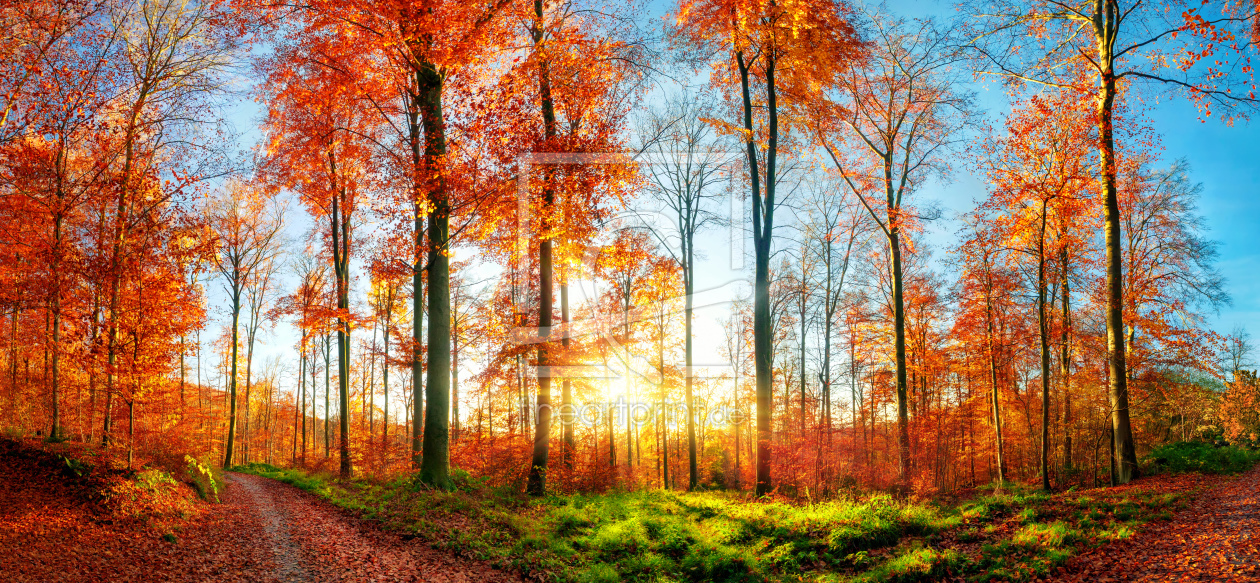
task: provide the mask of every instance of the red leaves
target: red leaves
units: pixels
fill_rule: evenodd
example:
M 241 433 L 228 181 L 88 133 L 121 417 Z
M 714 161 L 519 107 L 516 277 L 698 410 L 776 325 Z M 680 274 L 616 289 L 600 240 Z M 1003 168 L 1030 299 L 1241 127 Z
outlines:
M 516 577 L 493 569 L 484 563 L 459 559 L 425 545 L 418 540 L 406 540 L 395 534 L 384 532 L 374 523 L 352 518 L 313 496 L 296 488 L 257 476 L 232 474 L 229 491 L 236 494 L 250 513 L 263 517 L 263 532 L 254 532 L 255 540 L 272 550 L 276 573 L 286 573 L 290 580 L 315 581 L 517 581 Z
M 1068 563 L 1063 574 L 1052 579 L 1058 581 L 1260 581 L 1260 469 L 1256 469 L 1236 479 L 1232 479 L 1194 500 L 1187 509 L 1177 514 L 1171 521 L 1147 525 L 1131 539 L 1115 542 L 1083 554 Z M 1131 486 L 1162 489 L 1183 489 L 1192 485 L 1208 483 L 1212 478 L 1195 476 L 1161 477 L 1139 481 Z
M 375 524 L 351 518 L 314 497 L 286 485 L 253 476 L 231 476 L 221 504 L 204 504 L 192 518 L 156 530 L 151 523 L 116 518 L 92 505 L 88 491 L 53 468 L 47 459 L 6 450 L 0 457 L 0 578 L 7 582 L 86 581 L 419 581 L 514 581 L 518 578 L 473 561 L 461 560 L 420 543 L 381 531 Z M 173 543 L 162 537 L 172 533 Z

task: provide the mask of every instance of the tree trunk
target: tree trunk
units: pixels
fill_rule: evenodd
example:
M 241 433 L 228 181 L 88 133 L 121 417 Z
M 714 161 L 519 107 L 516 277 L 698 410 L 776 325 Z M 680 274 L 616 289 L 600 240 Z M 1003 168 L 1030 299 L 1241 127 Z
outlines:
M 306 336 L 305 331 L 303 331 L 299 354 L 299 392 L 298 397 L 295 401 L 295 407 L 293 457 L 293 464 L 296 465 L 297 459 L 297 431 L 300 417 L 300 422 L 302 437 L 302 460 L 305 464 L 306 442 L 306 425 L 305 410 L 306 388 L 305 378 L 306 366 L 306 353 L 305 346 Z
M 421 391 L 423 386 L 424 292 L 426 267 L 425 238 L 425 216 L 422 211 L 427 197 L 424 186 L 426 173 L 423 140 L 419 111 L 424 105 L 420 89 L 421 76 L 416 74 L 417 92 L 413 97 L 412 109 L 408 112 L 409 122 L 409 137 L 411 142 L 415 256 L 412 271 L 413 296 L 412 300 L 413 322 L 412 383 L 411 391 L 412 405 L 410 411 L 411 425 L 411 457 L 413 466 L 418 469 L 421 465 L 421 450 L 423 433 L 424 399 Z
M 994 318 L 992 304 L 992 283 L 990 275 L 986 274 L 985 296 L 986 324 L 986 337 L 989 356 L 989 367 L 993 418 L 995 431 L 997 480 L 1000 487 L 1006 480 L 1005 473 L 1003 443 L 997 368 L 997 358 L 994 327 Z M 990 268 L 986 263 L 986 269 Z
M 769 265 L 772 237 L 778 137 L 776 91 L 774 83 L 774 59 L 767 54 L 765 67 L 769 134 L 763 199 L 760 170 L 757 158 L 757 146 L 752 137 L 755 133 L 749 74 L 750 68 L 742 51 L 737 51 L 736 58 L 741 80 L 744 128 L 748 134 L 746 145 L 752 201 L 754 252 L 755 258 L 754 281 L 754 357 L 756 388 L 756 423 L 757 427 L 756 494 L 762 496 L 770 493 L 772 489 L 770 469 L 772 426 L 771 410 L 773 398 L 772 326 L 769 297 Z
M 540 212 L 539 251 L 540 279 L 539 331 L 543 341 L 538 344 L 538 390 L 535 432 L 531 468 L 528 476 L 527 491 L 530 495 L 541 496 L 545 493 L 551 423 L 550 358 L 547 339 L 550 335 L 552 323 L 553 295 L 552 243 L 549 233 L 551 214 L 554 198 L 549 170 L 543 192 L 543 204 Z M 538 81 L 546 147 L 550 147 L 556 135 L 556 119 L 549 75 L 549 59 L 546 54 L 543 0 L 534 0 L 534 21 L 531 32 L 534 48 L 539 55 Z
M 451 364 L 450 370 L 451 388 L 450 392 L 451 396 L 451 438 L 457 442 L 460 438 L 459 385 L 459 314 L 457 305 L 452 305 L 451 310 Z
M 231 336 L 229 390 L 230 407 L 229 414 L 229 424 L 225 450 L 223 468 L 229 468 L 233 466 L 233 459 L 235 442 L 237 401 L 237 371 L 238 349 L 238 326 L 240 307 L 240 276 L 234 277 L 231 303 L 232 313 L 232 331 Z
M 1067 471 L 1073 469 L 1071 424 L 1072 426 L 1071 403 L 1071 357 L 1070 337 L 1071 315 L 1068 252 L 1066 246 L 1060 251 L 1062 299 L 1060 371 L 1063 395 L 1064 467 Z
M 562 443 L 563 447 L 562 460 L 566 470 L 572 470 L 575 444 L 574 425 L 571 380 L 566 376 L 562 381 L 562 389 L 560 415 L 562 426 Z M 569 321 L 568 284 L 566 277 L 560 286 L 561 319 L 562 325 L 567 326 Z M 562 348 L 567 362 L 570 341 L 568 331 L 562 339 Z
M 385 328 L 383 339 L 383 360 L 382 369 L 383 375 L 382 380 L 383 384 L 384 402 L 382 436 L 383 450 L 382 465 L 388 468 L 389 438 L 389 404 L 390 400 L 389 385 L 389 358 L 390 334 L 394 296 L 394 289 L 390 287 L 387 293 Z
M 331 364 L 331 335 L 325 333 L 324 337 L 325 383 L 325 416 L 323 421 L 324 429 L 323 437 L 325 453 L 324 457 L 326 459 L 331 457 L 331 386 L 330 382 Z
M 1042 394 L 1042 421 L 1040 463 L 1042 488 L 1047 491 L 1051 490 L 1049 478 L 1049 452 L 1050 448 L 1049 433 L 1050 411 L 1050 344 L 1046 302 L 1047 286 L 1045 244 L 1047 202 L 1043 199 L 1041 207 L 1040 225 L 1038 243 L 1038 294 L 1037 298 Z
M 689 491 L 695 490 L 698 485 L 698 462 L 695 423 L 695 405 L 693 387 L 693 335 L 692 330 L 694 281 L 694 254 L 692 253 L 694 233 L 683 233 L 683 240 L 685 263 L 683 267 L 685 302 L 684 316 L 685 352 L 685 390 L 688 442 Z
M 51 307 L 52 315 L 52 346 L 51 365 L 52 412 L 51 427 L 48 440 L 57 441 L 62 435 L 59 402 L 60 360 L 60 333 L 61 311 L 60 275 L 60 263 L 62 220 L 59 212 L 54 221 L 54 227 L 53 274 L 53 287 Z
M 344 188 L 334 184 L 331 212 L 333 256 L 338 310 L 337 328 L 339 395 L 339 475 L 342 480 L 350 479 L 352 472 L 352 464 L 349 445 L 349 428 L 350 414 L 349 391 L 350 341 L 349 322 L 347 318 L 348 307 L 350 222 L 349 217 L 351 209 L 344 208 L 343 199 L 346 195 Z M 330 163 L 336 177 L 336 161 L 330 150 Z
M 451 489 L 449 474 L 449 439 L 451 363 L 451 324 L 449 266 L 449 206 L 443 170 L 436 170 L 428 191 L 430 204 L 428 237 L 429 241 L 427 274 L 429 327 L 428 332 L 428 378 L 425 387 L 427 407 L 424 418 L 423 445 L 420 479 L 433 487 Z M 438 169 L 443 165 L 447 150 L 442 102 L 443 76 L 434 64 L 425 62 L 421 66 L 417 80 L 420 97 L 420 111 L 425 137 L 425 166 L 430 169 Z
M 909 491 L 911 476 L 907 400 L 908 400 L 907 383 L 906 349 L 903 281 L 900 244 L 899 227 L 890 222 L 889 227 L 889 239 L 892 268 L 892 288 L 894 315 L 896 378 L 897 418 L 899 463 L 899 472 L 901 487 Z
M 1126 350 L 1124 341 L 1123 294 L 1123 259 L 1121 245 L 1121 219 L 1118 198 L 1113 129 L 1113 109 L 1117 90 L 1113 64 L 1117 57 L 1113 52 L 1122 16 L 1115 0 L 1100 0 L 1094 4 L 1093 30 L 1099 53 L 1096 61 L 1101 67 L 1096 108 L 1099 137 L 1100 180 L 1103 191 L 1105 208 L 1104 238 L 1106 250 L 1106 281 L 1107 301 L 1106 318 L 1109 371 L 1109 398 L 1111 409 L 1111 428 L 1113 435 L 1112 455 L 1116 458 L 1115 482 L 1124 485 L 1139 475 L 1128 407 Z

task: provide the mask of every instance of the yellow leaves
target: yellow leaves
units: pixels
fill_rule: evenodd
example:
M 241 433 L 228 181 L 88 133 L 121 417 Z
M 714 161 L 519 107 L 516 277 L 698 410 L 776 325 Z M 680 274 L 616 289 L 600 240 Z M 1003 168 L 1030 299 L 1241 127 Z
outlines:
M 699 117 L 701 121 L 711 126 L 721 135 L 739 136 L 742 141 L 746 143 L 753 141 L 753 136 L 751 131 L 746 128 L 741 127 L 724 120 L 706 117 Z

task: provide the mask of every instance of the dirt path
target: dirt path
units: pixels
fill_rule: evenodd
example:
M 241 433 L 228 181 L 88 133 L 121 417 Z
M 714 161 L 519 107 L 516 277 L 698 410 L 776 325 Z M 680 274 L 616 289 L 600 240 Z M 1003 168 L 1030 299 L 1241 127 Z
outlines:
M 1086 553 L 1069 562 L 1063 575 L 1053 580 L 1080 582 L 1167 582 L 1171 581 L 1260 582 L 1260 466 L 1202 495 L 1169 520 L 1148 525 L 1132 538 L 1107 545 Z
M 439 583 L 483 583 L 521 581 L 518 577 L 492 568 L 485 563 L 457 558 L 432 548 L 416 540 L 403 540 L 400 536 L 380 530 L 375 524 L 352 518 L 321 500 L 292 486 L 252 475 L 231 474 L 229 490 L 238 488 L 248 500 L 249 510 L 258 516 L 261 527 L 258 535 L 271 549 L 272 580 L 284 582 L 311 581 L 419 581 Z
M 460 559 L 419 542 L 381 531 L 375 523 L 354 518 L 307 493 L 287 485 L 252 475 L 229 474 L 219 504 L 199 504 L 194 515 L 162 527 L 101 512 L 85 488 L 68 479 L 56 464 L 0 443 L 0 583 L 94 582 L 291 583 L 403 581 L 492 583 L 521 580 L 481 562 Z
M 307 581 L 307 574 L 303 564 L 299 558 L 300 546 L 292 539 L 288 515 L 277 510 L 270 495 L 258 481 L 235 475 L 228 475 L 229 488 L 240 487 L 248 499 L 247 505 L 260 519 L 267 547 L 270 551 L 273 575 L 277 580 L 286 583 Z

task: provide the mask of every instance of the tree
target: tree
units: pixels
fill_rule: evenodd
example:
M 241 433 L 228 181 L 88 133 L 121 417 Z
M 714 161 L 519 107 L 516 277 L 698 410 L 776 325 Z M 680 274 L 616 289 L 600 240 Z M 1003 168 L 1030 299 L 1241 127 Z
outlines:
M 683 97 L 671 102 L 667 110 L 651 112 L 642 129 L 641 141 L 646 143 L 645 153 L 649 157 L 646 174 L 650 182 L 647 192 L 652 202 L 662 208 L 667 225 L 660 225 L 648 220 L 649 229 L 678 265 L 683 282 L 684 303 L 685 397 L 689 469 L 688 491 L 698 486 L 698 478 L 693 381 L 693 297 L 695 293 L 696 236 L 704 229 L 719 223 L 722 218 L 712 210 L 713 200 L 721 193 L 713 187 L 721 182 L 727 156 L 722 153 L 712 128 L 701 120 L 707 106 L 698 100 Z
M 754 252 L 754 355 L 757 402 L 757 495 L 771 492 L 770 461 L 772 378 L 772 324 L 770 310 L 770 261 L 774 238 L 775 210 L 782 202 L 775 191 L 780 180 L 779 147 L 788 137 L 789 124 L 781 126 L 780 109 L 787 111 L 808 100 L 820 82 L 831 81 L 835 72 L 857 58 L 863 47 L 849 21 L 848 5 L 834 0 L 809 0 L 787 4 L 749 0 L 682 0 L 674 17 L 674 35 L 679 41 L 696 47 L 704 60 L 711 63 L 710 81 L 724 92 L 726 100 L 738 117 L 735 123 L 714 120 L 717 128 L 740 137 L 745 146 L 749 193 L 752 199 L 752 233 Z
M 981 208 L 998 214 L 994 227 L 1006 246 L 1031 255 L 1036 266 L 1035 301 L 1037 310 L 1042 397 L 1041 414 L 1041 476 L 1043 489 L 1049 491 L 1051 334 L 1047 298 L 1050 282 L 1049 265 L 1053 258 L 1064 257 L 1076 234 L 1061 228 L 1058 240 L 1049 244 L 1059 246 L 1059 252 L 1047 248 L 1048 226 L 1075 224 L 1084 216 L 1083 207 L 1090 201 L 1093 176 L 1090 170 L 1090 147 L 1092 140 L 1085 112 L 1081 111 L 1082 96 L 1065 92 L 1047 97 L 1035 96 L 1018 105 L 1006 122 L 1006 135 L 986 145 L 988 175 L 992 186 L 989 198 Z M 1065 309 L 1068 301 L 1066 283 L 1063 287 Z
M 250 462 L 252 437 L 250 430 L 250 412 L 251 392 L 253 385 L 253 361 L 255 345 L 259 331 L 269 317 L 267 306 L 274 300 L 268 296 L 274 292 L 275 283 L 274 278 L 281 265 L 279 249 L 285 245 L 278 233 L 276 243 L 277 251 L 259 263 L 254 270 L 253 276 L 246 279 L 244 283 L 248 317 L 246 325 L 246 340 L 245 403 L 244 412 L 245 460 Z M 285 210 L 282 204 L 276 211 L 276 216 L 283 216 Z
M 298 343 L 299 361 L 299 386 L 295 404 L 301 415 L 301 461 L 305 464 L 308 445 L 307 436 L 307 410 L 306 401 L 308 393 L 313 395 L 314 385 L 314 365 L 308 365 L 308 354 L 313 355 L 314 336 L 320 327 L 323 314 L 322 300 L 326 293 L 326 266 L 322 261 L 318 261 L 313 253 L 308 248 L 291 262 L 292 274 L 297 277 L 297 286 L 290 294 L 282 298 L 278 307 L 280 312 L 294 317 L 300 334 Z M 306 370 L 308 366 L 312 369 L 310 374 L 311 384 L 306 383 Z
M 910 485 L 911 460 L 907 397 L 906 327 L 902 255 L 908 242 L 902 240 L 916 228 L 915 211 L 902 202 L 931 176 L 944 176 L 949 169 L 945 154 L 961 140 L 961 133 L 973 115 L 970 95 L 961 89 L 956 66 L 963 58 L 950 35 L 930 20 L 908 21 L 877 13 L 866 15 L 873 45 L 870 59 L 856 63 L 840 77 L 835 89 L 815 108 L 811 122 L 816 138 L 829 155 L 837 173 L 870 214 L 888 241 L 891 278 L 898 420 L 899 472 L 903 487 Z
M 955 335 L 966 339 L 963 345 L 983 347 L 977 360 L 983 362 L 989 387 L 989 399 L 994 436 L 994 445 L 996 480 L 999 488 L 1008 478 L 1003 427 L 1001 379 L 1003 343 L 1000 337 L 1002 317 L 1009 312 L 1013 293 L 1014 276 L 1002 261 L 1003 250 L 992 231 L 985 228 L 982 221 L 973 216 L 969 220 L 959 252 L 962 257 L 962 269 L 959 276 L 960 315 L 954 323 Z
M 1251 358 L 1254 348 L 1249 332 L 1243 326 L 1236 326 L 1226 338 L 1226 363 L 1228 371 L 1233 376 L 1253 365 Z
M 218 3 L 187 4 L 179 0 L 146 0 L 120 8 L 110 16 L 121 41 L 116 47 L 117 86 L 118 135 L 109 154 L 116 171 L 114 191 L 116 201 L 107 270 L 109 275 L 106 384 L 107 398 L 103 438 L 108 443 L 112 429 L 110 403 L 115 390 L 119 341 L 118 314 L 123 278 L 131 251 L 128 241 L 132 229 L 180 189 L 167 187 L 159 198 L 142 197 L 158 179 L 157 162 L 182 150 L 185 156 L 196 153 L 186 170 L 193 170 L 193 164 L 208 157 L 195 137 L 178 129 L 197 131 L 211 125 L 200 107 L 219 90 L 222 77 L 238 47 L 229 27 L 216 26 L 226 19 Z M 179 182 L 196 178 L 213 167 L 207 166 L 183 175 Z
M 537 110 L 522 117 L 516 130 L 532 150 L 513 154 L 559 155 L 546 162 L 537 196 L 531 195 L 531 214 L 538 217 L 536 238 L 538 275 L 537 399 L 531 468 L 526 489 L 533 496 L 545 493 L 552 420 L 551 365 L 564 365 L 571 338 L 562 334 L 560 351 L 554 351 L 553 329 L 555 284 L 560 285 L 561 325 L 568 324 L 568 279 L 572 270 L 566 268 L 592 238 L 592 229 L 606 212 L 606 199 L 625 197 L 621 179 L 630 169 L 626 167 L 577 166 L 564 159 L 567 153 L 614 151 L 621 148 L 620 131 L 637 90 L 639 47 L 616 39 L 617 27 L 625 21 L 620 9 L 595 3 L 588 5 L 572 0 L 535 0 L 519 18 L 525 25 L 530 53 L 520 68 L 520 78 L 530 82 L 505 95 L 510 100 L 527 99 L 531 104 L 521 106 L 522 111 Z M 562 379 L 562 407 L 571 400 L 571 380 Z M 518 83 L 511 74 L 504 78 L 509 90 Z
M 801 231 L 806 245 L 806 253 L 810 254 L 821 272 L 820 281 L 813 282 L 819 289 L 822 361 L 819 373 L 822 397 L 822 421 L 830 441 L 832 426 L 832 360 L 834 329 L 844 301 L 846 280 L 852 266 L 868 245 L 867 241 L 874 227 L 855 198 L 835 194 L 833 189 L 838 184 L 828 181 L 812 183 L 805 209 L 806 217 Z
M 1122 169 L 1119 196 L 1123 238 L 1124 308 L 1126 353 L 1131 361 L 1128 374 L 1132 377 L 1151 364 L 1162 365 L 1186 362 L 1208 374 L 1215 372 L 1202 359 L 1201 354 L 1209 350 L 1206 344 L 1209 334 L 1203 334 L 1201 309 L 1217 310 L 1231 302 L 1224 280 L 1215 265 L 1218 254 L 1216 243 L 1206 236 L 1206 224 L 1196 208 L 1203 186 L 1190 180 L 1188 164 L 1183 160 L 1174 161 L 1168 168 L 1154 168 L 1141 156 L 1121 156 Z
M 238 338 L 238 325 L 242 304 L 242 295 L 253 280 L 259 276 L 260 269 L 275 259 L 280 250 L 280 233 L 283 227 L 283 217 L 277 203 L 262 192 L 237 182 L 229 182 L 207 206 L 206 221 L 213 227 L 218 239 L 218 252 L 213 261 L 214 267 L 223 278 L 226 290 L 229 295 L 231 319 L 228 386 L 230 407 L 229 411 L 227 440 L 224 452 L 223 467 L 232 467 L 237 426 Z
M 1126 8 L 1122 0 L 1063 2 L 1048 0 L 1007 0 L 971 7 L 973 12 L 984 16 L 971 47 L 975 52 L 978 69 L 1015 83 L 1084 90 L 1093 95 L 1099 168 L 1098 179 L 1102 197 L 1106 259 L 1107 316 L 1106 320 L 1113 451 L 1119 462 L 1117 482 L 1123 485 L 1139 475 L 1130 417 L 1124 314 L 1122 222 L 1115 129 L 1116 111 L 1130 98 L 1166 92 L 1188 96 L 1207 117 L 1219 112 L 1226 118 L 1242 116 L 1260 105 L 1255 93 L 1253 69 L 1246 62 L 1260 36 L 1255 3 L 1173 1 L 1160 3 L 1131 2 Z M 1074 85 L 1082 72 L 1092 87 Z

